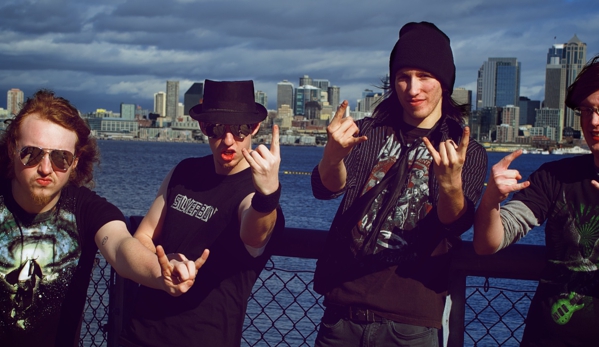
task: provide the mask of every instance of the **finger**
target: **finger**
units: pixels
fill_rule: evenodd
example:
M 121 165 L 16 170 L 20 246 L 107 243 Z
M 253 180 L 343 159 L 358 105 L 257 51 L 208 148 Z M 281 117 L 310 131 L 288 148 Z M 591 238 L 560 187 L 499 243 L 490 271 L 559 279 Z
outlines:
M 440 155 L 439 154 L 427 137 L 423 137 L 422 139 L 426 147 L 436 163 L 438 163 L 440 159 Z
M 507 169 L 513 161 L 517 158 L 522 154 L 522 151 L 523 150 L 519 149 L 509 154 L 503 158 L 498 162 L 498 166 L 502 168 L 503 169 Z
M 599 182 L 596 180 L 592 180 L 591 183 L 593 186 L 594 187 L 599 190 Z
M 242 149 L 242 153 L 247 162 L 251 165 L 252 167 L 255 162 L 253 155 L 254 150 L 243 148 Z
M 512 190 L 513 192 L 517 191 L 522 190 L 530 186 L 530 182 L 528 181 L 526 181 L 524 182 L 512 185 Z
M 195 268 L 196 272 L 202 267 L 207 260 L 210 252 L 209 251 L 208 249 L 205 249 L 201 256 L 195 261 Z
M 458 152 L 460 157 L 465 157 L 469 143 L 470 133 L 470 129 L 468 126 L 464 127 L 462 137 L 460 141 L 460 144 L 458 148 Z
M 173 273 L 180 283 L 188 280 L 189 278 L 190 280 L 190 272 L 186 263 L 194 264 L 190 262 L 186 262 L 180 263 L 181 262 L 177 263 L 174 269 Z M 195 270 L 194 272 L 194 278 L 195 276 Z
M 346 107 L 347 109 L 348 104 L 347 100 L 344 100 L 339 106 L 337 109 L 332 121 L 333 122 L 335 121 L 340 122 L 341 120 L 344 116 L 346 112 Z
M 158 258 L 159 263 L 161 267 L 163 275 L 168 276 L 172 275 L 171 274 L 171 266 L 164 250 L 162 246 L 158 245 L 157 247 L 156 245 L 156 254 Z
M 278 125 L 273 125 L 272 132 L 272 138 L 270 150 L 273 156 L 277 157 L 280 155 L 279 136 L 279 129 Z

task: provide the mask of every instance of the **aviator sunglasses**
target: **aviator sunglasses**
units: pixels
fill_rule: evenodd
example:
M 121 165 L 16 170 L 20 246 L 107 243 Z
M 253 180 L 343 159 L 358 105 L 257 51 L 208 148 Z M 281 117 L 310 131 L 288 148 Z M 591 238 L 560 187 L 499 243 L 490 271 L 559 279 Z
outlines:
M 44 157 L 47 152 L 50 160 L 55 168 L 61 171 L 66 171 L 72 164 L 75 158 L 74 154 L 66 150 L 48 149 L 31 146 L 25 146 L 20 151 L 20 159 L 24 166 L 31 167 L 38 165 Z
M 239 139 L 243 139 L 252 133 L 256 125 L 257 124 L 234 124 L 230 125 L 224 124 L 210 124 L 204 123 L 202 127 L 203 133 L 210 138 L 217 139 L 222 137 L 228 131 L 235 137 Z

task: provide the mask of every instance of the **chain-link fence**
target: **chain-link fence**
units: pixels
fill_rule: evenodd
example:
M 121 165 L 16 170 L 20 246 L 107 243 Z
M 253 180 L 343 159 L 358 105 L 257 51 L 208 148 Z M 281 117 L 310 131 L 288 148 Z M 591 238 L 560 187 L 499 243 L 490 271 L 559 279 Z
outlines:
M 314 342 L 323 312 L 322 297 L 312 289 L 315 260 L 311 259 L 283 256 L 273 256 L 256 283 L 249 301 L 243 331 L 242 346 L 312 346 Z M 528 281 L 504 279 L 492 279 L 493 286 L 488 278 L 480 277 L 467 277 L 465 303 L 456 302 L 452 304 L 463 304 L 465 308 L 464 331 L 464 346 L 517 346 L 521 339 L 526 313 L 536 286 L 536 281 Z M 80 346 L 117 346 L 116 341 L 120 324 L 109 323 L 109 313 L 116 314 L 122 318 L 125 307 L 109 297 L 114 286 L 116 275 L 111 273 L 110 266 L 106 264 L 102 257 L 98 256 L 97 266 L 94 271 L 88 292 L 88 298 L 82 326 Z

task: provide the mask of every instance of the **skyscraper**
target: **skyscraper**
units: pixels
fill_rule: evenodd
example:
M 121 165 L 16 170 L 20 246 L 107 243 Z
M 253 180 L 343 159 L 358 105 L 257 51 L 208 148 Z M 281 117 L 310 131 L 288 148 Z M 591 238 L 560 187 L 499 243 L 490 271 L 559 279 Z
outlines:
M 260 90 L 257 90 L 255 93 L 255 102 L 256 102 L 262 105 L 266 108 L 268 109 L 268 98 L 266 93 Z
M 292 83 L 286 80 L 282 80 L 284 81 L 277 83 L 277 110 L 279 110 L 283 105 L 287 105 L 293 109 L 294 103 L 294 87 Z
M 154 96 L 154 108 L 153 112 L 160 115 L 161 117 L 165 117 L 166 115 L 166 93 L 162 92 L 155 93 Z
M 563 52 L 562 67 L 565 71 L 565 84 L 566 88 L 572 84 L 580 71 L 586 63 L 586 44 L 580 41 L 576 34 L 564 45 Z M 580 130 L 580 119 L 574 115 L 573 111 L 569 109 L 566 109 L 565 116 L 565 127 L 571 127 L 576 130 Z
M 134 104 L 121 103 L 120 106 L 120 115 L 122 119 L 130 120 L 134 120 L 135 118 L 135 111 L 136 105 Z
M 520 90 L 520 75 L 521 65 L 516 58 L 490 58 L 480 67 L 477 83 L 477 108 L 485 107 L 513 105 L 518 105 Z
M 320 89 L 311 85 L 305 85 L 298 87 L 295 91 L 295 104 L 294 111 L 295 115 L 305 115 L 305 107 L 308 102 L 314 101 L 318 101 L 319 97 Z
M 547 55 L 546 76 L 544 101 L 543 106 L 547 108 L 564 109 L 566 82 L 566 70 L 562 68 L 563 44 L 554 44 L 548 51 Z
M 333 85 L 335 86 L 328 87 L 328 91 L 327 89 L 329 103 L 333 108 L 333 110 L 337 110 L 336 109 L 340 104 L 341 100 L 340 99 L 340 87 Z
M 304 77 L 300 77 L 299 82 L 299 86 L 301 87 L 306 85 L 313 86 L 313 83 L 312 78 L 311 78 L 307 75 L 302 76 Z
M 24 101 L 24 94 L 20 89 L 15 88 L 11 89 L 7 92 L 7 110 L 9 115 L 16 115 L 21 109 L 22 105 Z
M 536 110 L 540 108 L 540 100 L 531 100 L 527 97 L 522 97 L 522 95 L 519 99 L 519 103 L 518 105 L 520 109 L 519 125 L 534 125 L 535 122 Z
M 184 97 L 184 106 L 183 115 L 189 115 L 189 110 L 196 105 L 200 103 L 203 97 L 203 92 L 204 84 L 200 82 L 196 82 L 191 85 L 189 89 L 185 92 Z
M 172 120 L 176 119 L 177 115 L 177 110 L 179 102 L 179 81 L 166 81 L 166 117 L 170 117 L 171 121 Z
M 547 108 L 541 108 L 536 111 L 535 123 L 535 127 L 540 128 L 552 128 L 556 130 L 550 133 L 555 135 L 553 136 L 547 136 L 552 140 L 556 141 L 561 142 L 563 133 L 563 119 L 562 114 L 559 109 Z
M 328 89 L 330 85 L 330 84 L 329 80 L 323 79 L 313 79 L 312 81 L 312 85 L 326 92 Z

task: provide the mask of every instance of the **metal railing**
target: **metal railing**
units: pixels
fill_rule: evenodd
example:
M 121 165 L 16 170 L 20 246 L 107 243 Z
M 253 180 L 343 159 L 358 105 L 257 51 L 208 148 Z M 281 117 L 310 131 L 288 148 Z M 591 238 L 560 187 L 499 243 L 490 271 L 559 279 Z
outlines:
M 453 250 L 452 272 L 449 292 L 451 305 L 446 323 L 445 346 L 517 346 L 521 338 L 525 316 L 544 262 L 544 246 L 514 245 L 491 256 L 479 256 L 475 254 L 471 242 L 462 242 L 461 246 Z M 254 287 L 248 305 L 243 331 L 242 346 L 312 346 L 314 341 L 323 311 L 322 298 L 312 288 L 314 266 L 324 244 L 327 231 L 307 229 L 286 228 L 284 239 L 278 246 Z M 136 284 L 113 273 L 107 276 L 109 266 L 102 259 L 99 263 L 91 283 L 81 335 L 80 346 L 118 346 L 118 335 L 123 324 L 128 318 L 131 290 Z M 134 227 L 141 217 L 131 217 L 130 222 Z M 102 273 L 101 279 L 95 279 L 98 272 Z

